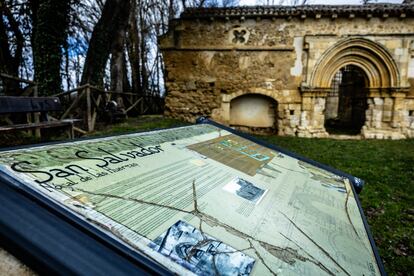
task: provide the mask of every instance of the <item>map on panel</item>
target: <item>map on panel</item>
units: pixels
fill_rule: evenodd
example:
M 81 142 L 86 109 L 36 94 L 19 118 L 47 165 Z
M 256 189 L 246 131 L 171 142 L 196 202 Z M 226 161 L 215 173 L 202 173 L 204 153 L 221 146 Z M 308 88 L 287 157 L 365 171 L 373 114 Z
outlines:
M 7 174 L 66 208 L 140 253 L 146 255 L 173 272 L 182 275 L 375 275 L 380 274 L 352 189 L 348 180 L 307 163 L 270 149 L 209 124 L 202 124 L 187 127 L 109 137 L 0 152 L 0 173 Z

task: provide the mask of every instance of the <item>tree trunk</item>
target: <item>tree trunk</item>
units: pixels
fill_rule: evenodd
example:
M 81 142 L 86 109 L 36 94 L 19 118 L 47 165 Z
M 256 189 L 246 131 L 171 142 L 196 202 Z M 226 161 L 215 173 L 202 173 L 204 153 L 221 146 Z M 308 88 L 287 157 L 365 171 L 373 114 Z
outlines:
M 115 37 L 112 44 L 111 55 L 111 90 L 119 92 L 129 91 L 130 87 L 127 76 L 128 73 L 126 68 L 125 43 L 127 37 L 126 34 L 128 27 L 128 25 L 125 26 L 127 27 L 118 29 Z M 132 12 L 130 11 L 128 22 L 129 23 L 131 16 Z M 134 3 L 135 3 L 135 0 L 130 0 Z
M 94 28 L 90 41 L 82 76 L 81 84 L 89 83 L 98 86 L 102 87 L 105 68 L 106 63 L 112 50 L 118 47 L 120 41 L 119 37 L 121 33 L 125 33 L 128 25 L 128 21 L 131 4 L 129 0 L 107 0 L 104 5 L 101 16 Z
M 122 65 L 123 73 L 123 91 L 131 92 L 131 85 L 129 80 L 128 77 L 127 59 L 126 52 L 125 54 L 125 49 L 124 49 L 122 57 L 123 57 L 123 67 Z
M 131 13 L 128 34 L 127 46 L 129 58 L 131 65 L 132 92 L 139 94 L 142 94 L 141 71 L 140 68 L 140 40 L 138 28 L 137 23 L 137 12 L 136 1 L 132 0 Z
M 69 25 L 69 14 L 71 5 L 71 1 L 52 0 L 46 0 L 34 1 L 31 2 L 38 2 L 31 6 L 34 7 L 33 14 L 33 22 L 34 29 L 32 42 L 35 76 L 35 80 L 38 84 L 38 91 L 39 95 L 50 95 L 61 91 L 61 87 L 62 79 L 60 73 L 60 68 L 62 57 L 62 48 L 65 43 L 68 25 Z
M 112 53 L 111 58 L 110 64 L 111 80 L 111 90 L 115 91 L 120 92 L 124 91 L 123 84 L 124 86 L 124 75 L 125 71 L 124 69 L 125 65 L 124 54 L 124 43 L 125 33 L 121 34 L 121 32 L 115 39 L 114 43 L 114 47 L 111 52 Z
M 148 87 L 148 81 L 147 62 L 147 58 L 146 43 L 145 39 L 147 35 L 147 31 L 145 22 L 144 17 L 144 12 L 142 7 L 139 7 L 140 32 L 140 46 L 139 44 L 140 50 L 139 49 L 140 55 L 140 60 L 141 82 L 141 88 L 142 94 L 146 94 Z
M 11 12 L 4 2 L 0 2 L 0 72 L 16 77 L 18 77 L 18 72 L 22 59 L 22 52 L 24 40 L 19 25 L 16 21 Z M 3 85 L 5 89 L 7 95 L 17 95 L 20 89 L 19 84 L 17 81 L 4 78 L 2 86 Z M 10 32 L 14 37 L 14 43 L 10 41 L 7 32 Z M 15 49 L 14 53 L 11 52 L 11 48 Z

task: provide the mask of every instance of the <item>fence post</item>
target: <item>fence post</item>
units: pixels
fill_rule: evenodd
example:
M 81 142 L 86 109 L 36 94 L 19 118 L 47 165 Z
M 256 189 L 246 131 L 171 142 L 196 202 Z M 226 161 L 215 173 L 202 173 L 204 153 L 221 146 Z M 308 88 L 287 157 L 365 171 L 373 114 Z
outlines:
M 92 113 L 91 100 L 91 89 L 89 85 L 86 88 L 86 112 L 87 130 L 88 132 L 93 131 Z
M 40 122 L 39 115 L 39 113 L 37 112 L 33 114 L 34 122 L 36 124 Z M 41 132 L 40 128 L 35 128 L 34 133 L 36 138 L 41 138 Z M 36 83 L 33 88 L 33 97 L 38 97 L 38 87 Z
M 94 130 L 95 125 L 98 111 L 99 105 L 101 101 L 102 97 L 102 96 L 103 95 L 99 94 L 95 102 L 95 99 L 94 101 L 95 105 L 93 109 L 92 120 L 91 118 L 92 122 L 92 130 Z

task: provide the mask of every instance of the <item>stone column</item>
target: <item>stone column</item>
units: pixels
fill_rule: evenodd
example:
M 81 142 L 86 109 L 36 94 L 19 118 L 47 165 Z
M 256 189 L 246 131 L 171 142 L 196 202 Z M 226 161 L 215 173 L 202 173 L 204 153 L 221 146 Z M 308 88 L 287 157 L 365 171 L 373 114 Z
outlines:
M 394 102 L 392 110 L 392 116 L 391 127 L 394 128 L 398 128 L 402 127 L 402 122 L 404 121 L 403 112 L 405 108 L 404 104 L 405 104 L 404 100 L 405 94 L 401 93 L 392 93 L 392 95 Z
M 365 123 L 363 127 L 362 126 L 362 130 L 367 129 L 372 127 L 372 116 L 374 105 L 374 103 L 373 98 L 367 97 L 367 109 L 365 113 Z
M 326 97 L 327 93 L 323 91 L 302 92 L 302 109 L 300 119 L 300 124 L 298 128 L 298 137 L 326 137 L 329 135 L 326 131 L 324 126 L 325 120 L 325 113 L 324 115 L 326 101 Z
M 391 93 L 394 100 L 392 111 L 392 118 L 391 122 L 392 132 L 390 135 L 390 139 L 403 139 L 410 135 L 408 128 L 408 123 L 406 119 L 408 114 L 407 114 L 405 96 L 406 98 L 406 91 L 396 91 Z
M 322 131 L 320 132 L 325 132 L 325 126 L 324 128 L 325 118 L 325 113 L 324 115 L 326 101 L 326 97 L 315 97 L 314 99 L 313 118 L 313 128 Z
M 376 129 L 381 129 L 382 127 L 383 108 L 384 103 L 384 99 L 381 97 L 376 97 L 374 98 L 373 99 L 373 104 L 374 102 L 372 113 L 372 127 Z

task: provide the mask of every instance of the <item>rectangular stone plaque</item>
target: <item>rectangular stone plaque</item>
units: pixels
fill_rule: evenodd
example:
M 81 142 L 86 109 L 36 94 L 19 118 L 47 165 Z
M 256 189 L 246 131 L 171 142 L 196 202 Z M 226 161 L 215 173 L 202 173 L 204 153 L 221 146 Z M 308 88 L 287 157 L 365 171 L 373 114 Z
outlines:
M 382 275 L 382 267 L 374 245 L 365 224 L 358 200 L 349 178 L 337 174 L 279 150 L 240 136 L 231 130 L 212 124 L 200 124 L 186 127 L 31 147 L 0 152 L 0 173 L 11 177 L 26 187 L 41 194 L 67 211 L 86 221 L 133 250 L 154 260 L 161 266 L 177 274 L 230 275 Z

